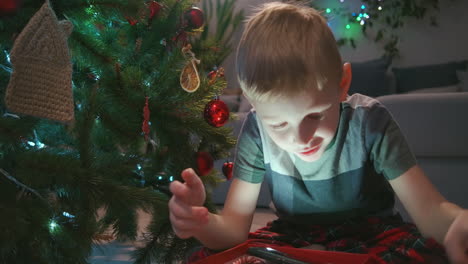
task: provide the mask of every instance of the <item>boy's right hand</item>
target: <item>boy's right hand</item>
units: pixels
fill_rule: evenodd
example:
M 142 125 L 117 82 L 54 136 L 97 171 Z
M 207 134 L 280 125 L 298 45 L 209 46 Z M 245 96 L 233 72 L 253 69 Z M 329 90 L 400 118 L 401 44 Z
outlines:
M 169 202 L 170 222 L 171 220 L 172 227 L 176 235 L 180 238 L 185 239 L 194 236 L 209 220 L 209 213 L 207 208 L 203 206 L 206 197 L 204 185 L 193 169 L 185 169 L 181 175 L 185 182 L 183 183 L 175 181 L 170 184 L 170 190 L 173 194 L 173 195 Z

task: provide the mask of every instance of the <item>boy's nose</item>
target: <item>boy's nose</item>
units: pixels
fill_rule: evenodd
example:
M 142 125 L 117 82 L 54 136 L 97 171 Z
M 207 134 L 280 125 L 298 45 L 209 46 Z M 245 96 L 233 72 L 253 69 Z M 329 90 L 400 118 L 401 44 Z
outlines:
M 314 137 L 315 133 L 317 129 L 317 125 L 315 124 L 304 124 L 306 125 L 301 125 L 294 135 L 293 140 L 295 144 L 303 145 L 307 147 Z
M 302 134 L 298 133 L 294 138 L 293 136 L 293 142 L 298 145 L 300 145 L 307 146 L 313 138 L 313 134 L 308 135 L 306 134 Z

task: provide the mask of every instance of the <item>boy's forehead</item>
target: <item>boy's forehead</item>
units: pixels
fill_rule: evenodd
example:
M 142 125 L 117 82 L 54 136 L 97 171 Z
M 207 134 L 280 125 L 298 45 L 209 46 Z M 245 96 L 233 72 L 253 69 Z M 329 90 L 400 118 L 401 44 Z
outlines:
M 309 106 L 320 105 L 332 103 L 338 98 L 336 98 L 337 93 L 335 93 L 333 89 L 326 89 L 311 88 L 295 94 L 290 95 L 286 95 L 278 98 L 285 103 L 294 104 L 305 104 Z
M 262 102 L 252 102 L 253 105 L 259 113 L 262 119 L 266 119 L 275 117 L 281 113 L 285 113 L 291 111 L 315 111 L 319 112 L 324 110 L 338 102 L 338 98 L 328 91 L 318 91 L 316 92 L 310 92 L 298 94 L 293 96 L 283 97 L 278 98 L 274 100 Z

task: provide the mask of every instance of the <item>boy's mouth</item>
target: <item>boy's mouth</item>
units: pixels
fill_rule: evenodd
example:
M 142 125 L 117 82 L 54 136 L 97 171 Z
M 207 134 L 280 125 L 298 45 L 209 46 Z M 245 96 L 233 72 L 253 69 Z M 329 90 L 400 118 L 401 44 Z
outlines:
M 318 145 L 314 147 L 303 152 L 299 152 L 299 154 L 305 156 L 309 156 L 314 154 L 319 150 L 321 145 Z

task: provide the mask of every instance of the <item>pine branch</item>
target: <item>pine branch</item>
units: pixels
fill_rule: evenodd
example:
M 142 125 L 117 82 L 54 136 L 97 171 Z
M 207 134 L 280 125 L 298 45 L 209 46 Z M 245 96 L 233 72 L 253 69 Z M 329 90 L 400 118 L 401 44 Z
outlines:
M 47 200 L 43 197 L 35 190 L 29 187 L 22 183 L 12 176 L 7 172 L 4 169 L 0 168 L 0 173 L 1 173 L 9 180 L 13 182 L 19 187 L 26 190 L 35 195 L 48 206 L 50 207 L 50 206 Z

